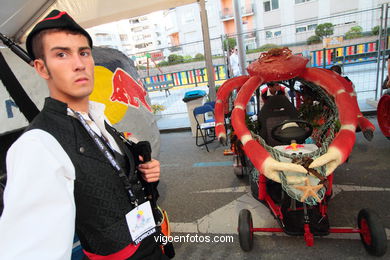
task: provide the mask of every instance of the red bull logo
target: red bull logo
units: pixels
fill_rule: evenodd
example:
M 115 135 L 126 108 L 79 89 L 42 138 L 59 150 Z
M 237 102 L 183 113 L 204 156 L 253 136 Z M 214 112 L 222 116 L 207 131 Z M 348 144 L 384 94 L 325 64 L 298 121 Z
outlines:
M 117 101 L 129 106 L 132 106 L 138 108 L 142 105 L 152 113 L 152 109 L 146 100 L 147 91 L 145 90 L 141 81 L 136 81 L 127 73 L 123 69 L 118 68 L 115 72 L 113 78 L 113 92 L 110 98 L 112 102 L 113 101 Z

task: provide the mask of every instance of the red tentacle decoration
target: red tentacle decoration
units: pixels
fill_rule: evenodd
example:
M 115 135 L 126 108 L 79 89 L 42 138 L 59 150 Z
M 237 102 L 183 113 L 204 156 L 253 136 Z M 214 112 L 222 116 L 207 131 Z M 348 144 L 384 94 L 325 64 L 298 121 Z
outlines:
M 337 80 L 341 82 L 341 83 L 344 87 L 347 93 L 353 97 L 354 105 L 358 110 L 357 114 L 358 120 L 358 124 L 359 128 L 364 132 L 362 133 L 371 132 L 371 136 L 374 131 L 375 131 L 375 127 L 368 119 L 364 117 L 358 105 L 357 100 L 356 93 L 353 86 L 352 82 L 349 81 L 335 72 L 333 72 L 336 76 L 335 80 Z M 327 70 L 325 69 L 320 69 L 323 70 Z
M 313 168 L 327 165 L 327 176 L 342 163 L 350 154 L 355 141 L 355 132 L 358 121 L 361 126 L 372 129 L 369 123 L 361 115 L 352 85 L 346 80 L 339 75 L 329 70 L 314 68 L 306 68 L 307 59 L 299 56 L 292 55 L 291 51 L 287 48 L 273 49 L 263 55 L 256 61 L 250 64 L 247 70 L 251 76 L 241 76 L 227 81 L 222 85 L 217 94 L 217 98 L 215 110 L 216 120 L 216 131 L 217 135 L 220 140 L 226 139 L 226 134 L 224 126 L 224 108 L 230 93 L 234 90 L 242 86 L 235 101 L 231 119 L 235 133 L 241 142 L 244 150 L 246 154 L 258 170 L 268 178 L 275 180 L 280 182 L 279 171 L 293 171 L 303 173 L 303 176 L 290 176 L 290 183 L 297 183 L 302 182 L 306 175 L 307 171 L 303 166 L 292 163 L 280 162 L 273 159 L 264 147 L 253 138 L 245 123 L 246 106 L 255 90 L 262 84 L 266 82 L 288 80 L 298 77 L 318 85 L 334 98 L 339 114 L 339 119 L 341 123 L 341 128 L 330 145 L 327 152 L 314 160 L 309 167 Z
M 345 129 L 341 129 L 338 133 L 336 138 L 333 141 L 330 147 L 335 147 L 341 151 L 341 155 L 342 157 L 340 159 L 342 164 L 347 159 L 349 155 L 352 151 L 353 146 L 355 142 L 355 137 L 356 137 L 355 133 L 349 130 Z
M 225 143 L 226 139 L 226 130 L 224 124 L 224 108 L 228 100 L 229 96 L 234 89 L 237 89 L 244 85 L 246 81 L 251 77 L 248 76 L 241 76 L 226 80 L 218 90 L 216 99 L 215 110 L 216 131 L 216 135 L 220 141 L 220 142 Z
M 359 109 L 356 105 L 357 104 L 354 100 L 345 90 L 346 85 L 340 76 L 328 70 L 312 68 L 307 68 L 301 76 L 305 80 L 312 82 L 315 84 L 320 86 L 335 98 L 336 105 L 339 112 L 339 118 L 341 125 L 341 131 L 337 135 L 329 147 L 333 147 L 337 149 L 341 155 L 341 163 L 349 156 L 355 141 L 355 131 L 357 123 L 357 116 Z
M 251 161 L 254 165 L 260 172 L 264 172 L 263 169 L 263 163 L 269 156 L 268 152 L 256 141 L 252 139 L 251 134 L 247 127 L 245 123 L 246 105 L 249 101 L 254 91 L 265 81 L 260 77 L 253 76 L 243 86 L 238 94 L 234 104 L 234 108 L 232 112 L 232 124 L 236 135 L 241 141 L 243 145 L 243 149 Z
M 264 174 L 264 162 L 267 158 L 271 157 L 270 156 L 267 150 L 255 140 L 249 140 L 243 147 L 245 153 L 248 157 L 257 170 L 263 174 Z

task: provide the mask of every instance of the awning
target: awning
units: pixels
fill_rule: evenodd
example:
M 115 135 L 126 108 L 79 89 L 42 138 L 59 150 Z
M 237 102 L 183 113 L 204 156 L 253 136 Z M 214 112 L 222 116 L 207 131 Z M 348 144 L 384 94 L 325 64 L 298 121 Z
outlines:
M 155 11 L 162 10 L 197 2 L 197 0 L 85 0 L 81 1 L 67 0 L 19 0 L 7 1 L 3 0 L 1 4 L 0 13 L 0 32 L 10 37 L 19 42 L 23 42 L 26 34 L 34 24 L 53 9 L 57 9 L 68 12 L 82 27 L 87 28 L 119 20 L 139 16 L 150 13 Z

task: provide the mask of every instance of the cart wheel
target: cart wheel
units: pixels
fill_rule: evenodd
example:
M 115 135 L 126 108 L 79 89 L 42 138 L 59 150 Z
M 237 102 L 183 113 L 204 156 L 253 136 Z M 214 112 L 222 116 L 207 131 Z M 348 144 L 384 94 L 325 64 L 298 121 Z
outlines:
M 259 200 L 258 195 L 259 191 L 258 193 L 258 185 L 257 181 L 253 180 L 253 176 L 251 174 L 249 177 L 249 180 L 251 191 L 252 196 L 257 200 Z
M 235 174 L 237 178 L 243 178 L 244 174 L 244 167 L 241 161 L 241 160 L 240 156 L 236 155 L 234 155 L 233 158 L 233 165 L 234 174 Z
M 243 179 L 244 173 L 243 166 L 236 166 L 238 167 L 234 167 L 234 173 L 236 176 L 236 177 L 241 179 L 242 177 Z
M 386 253 L 387 247 L 387 239 L 385 229 L 378 216 L 375 212 L 369 209 L 361 209 L 358 215 L 358 224 L 360 231 L 361 240 L 369 254 L 376 256 L 382 256 Z
M 250 211 L 246 209 L 242 209 L 239 215 L 238 226 L 239 240 L 241 248 L 245 251 L 249 251 L 252 249 L 253 245 L 253 233 L 251 230 L 253 226 L 252 219 L 252 217 Z

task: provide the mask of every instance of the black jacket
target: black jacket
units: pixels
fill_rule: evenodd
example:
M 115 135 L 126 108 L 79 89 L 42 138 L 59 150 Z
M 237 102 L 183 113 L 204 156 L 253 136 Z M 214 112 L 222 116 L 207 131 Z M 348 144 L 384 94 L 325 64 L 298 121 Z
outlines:
M 76 207 L 76 230 L 83 248 L 89 252 L 101 255 L 107 255 L 121 250 L 132 242 L 126 221 L 125 216 L 133 207 L 130 202 L 128 193 L 118 175 L 108 160 L 97 147 L 93 140 L 77 119 L 67 115 L 67 104 L 61 102 L 51 98 L 47 98 L 43 109 L 28 127 L 26 131 L 33 129 L 41 129 L 51 134 L 60 144 L 70 158 L 75 168 L 76 178 L 74 184 L 74 195 Z M 129 174 L 129 178 L 132 185 L 132 189 L 141 204 L 145 200 L 145 196 L 141 181 L 136 171 L 133 156 L 116 159 Z M 132 154 L 130 150 L 113 131 L 110 127 L 105 127 L 114 138 L 124 154 Z

